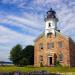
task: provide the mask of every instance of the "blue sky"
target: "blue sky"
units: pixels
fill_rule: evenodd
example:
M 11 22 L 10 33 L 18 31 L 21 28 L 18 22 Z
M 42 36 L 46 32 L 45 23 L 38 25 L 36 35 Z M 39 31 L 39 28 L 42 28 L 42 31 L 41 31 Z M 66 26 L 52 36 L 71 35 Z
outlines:
M 34 40 L 39 36 L 40 32 L 41 34 L 44 30 L 45 24 L 44 20 L 44 16 L 45 16 L 47 11 L 51 8 L 52 8 L 57 12 L 57 16 L 59 20 L 58 25 L 58 27 L 64 35 L 72 37 L 72 38 L 75 42 L 75 0 L 0 0 L 0 61 L 8 61 L 10 51 L 14 45 L 15 46 L 17 44 L 21 44 L 24 48 L 26 45 L 33 44 L 34 44 Z

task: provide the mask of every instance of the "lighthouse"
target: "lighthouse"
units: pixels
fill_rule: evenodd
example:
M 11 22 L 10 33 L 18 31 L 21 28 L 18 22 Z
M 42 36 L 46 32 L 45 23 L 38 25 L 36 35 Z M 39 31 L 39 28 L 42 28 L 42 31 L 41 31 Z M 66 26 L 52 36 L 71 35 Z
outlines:
M 35 41 L 34 54 L 34 66 L 36 67 L 45 66 L 49 67 L 47 66 L 51 67 L 49 66 L 56 66 L 57 62 L 60 62 L 58 63 L 64 67 L 66 66 L 70 67 L 71 66 L 75 66 L 75 44 L 71 38 L 64 35 L 60 32 L 60 29 L 59 31 L 57 27 L 58 19 L 56 16 L 56 12 L 51 8 L 46 14 L 46 17 L 44 18 L 45 22 L 45 29 L 44 29 L 45 31 L 40 34 Z
M 56 35 L 56 33 L 58 30 L 57 31 L 57 26 L 58 18 L 56 17 L 56 13 L 53 9 L 52 11 L 52 7 L 47 13 L 45 19 L 44 18 L 45 22 L 45 36 L 49 35 L 50 34 Z

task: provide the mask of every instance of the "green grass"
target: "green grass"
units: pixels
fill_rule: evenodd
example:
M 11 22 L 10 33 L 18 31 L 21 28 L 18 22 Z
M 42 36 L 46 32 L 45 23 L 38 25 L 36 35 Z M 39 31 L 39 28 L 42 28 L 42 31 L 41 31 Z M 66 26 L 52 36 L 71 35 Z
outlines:
M 0 72 L 7 72 L 20 71 L 25 72 L 34 71 L 45 70 L 49 72 L 75 72 L 75 67 L 70 67 L 72 68 L 66 67 L 29 67 L 31 66 L 25 67 L 20 67 L 10 66 L 6 66 L 4 67 L 0 66 Z

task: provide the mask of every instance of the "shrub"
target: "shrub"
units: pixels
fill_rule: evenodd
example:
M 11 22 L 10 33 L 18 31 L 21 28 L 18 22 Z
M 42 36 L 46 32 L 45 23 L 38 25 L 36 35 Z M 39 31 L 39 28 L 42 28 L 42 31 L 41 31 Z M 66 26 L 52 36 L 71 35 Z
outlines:
M 59 67 L 63 66 L 60 64 L 60 61 L 56 61 L 55 66 Z

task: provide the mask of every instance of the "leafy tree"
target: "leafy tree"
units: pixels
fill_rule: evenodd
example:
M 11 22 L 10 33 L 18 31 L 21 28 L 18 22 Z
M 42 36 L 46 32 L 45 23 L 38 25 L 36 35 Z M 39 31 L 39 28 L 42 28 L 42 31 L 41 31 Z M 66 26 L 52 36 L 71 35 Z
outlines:
M 34 63 L 34 46 L 30 45 L 26 46 L 23 50 L 23 57 L 27 58 L 29 63 L 27 64 L 29 65 L 33 65 Z
M 18 44 L 17 46 L 16 44 L 15 48 L 14 46 L 10 52 L 10 59 L 13 63 L 14 64 L 18 66 L 20 66 L 20 61 L 22 57 L 22 53 L 21 55 L 22 51 L 22 46 Z
M 34 46 L 30 45 L 26 46 L 23 50 L 22 47 L 22 46 L 18 44 L 17 46 L 16 44 L 15 48 L 14 46 L 10 52 L 10 59 L 13 63 L 14 64 L 18 66 L 32 65 L 34 64 Z

